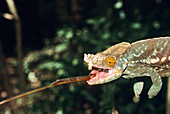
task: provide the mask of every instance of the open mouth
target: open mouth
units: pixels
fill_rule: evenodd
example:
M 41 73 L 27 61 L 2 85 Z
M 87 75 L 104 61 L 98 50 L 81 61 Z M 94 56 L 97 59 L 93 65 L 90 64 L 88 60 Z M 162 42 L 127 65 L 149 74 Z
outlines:
M 94 67 L 92 67 L 92 71 L 95 70 L 99 72 L 104 72 L 108 73 L 109 69 L 100 68 Z
M 105 80 L 104 78 L 105 78 L 114 74 L 114 70 L 112 69 L 113 70 L 109 69 L 105 69 L 101 68 L 92 67 L 92 70 L 89 75 L 92 76 L 93 74 L 94 77 L 88 80 L 88 83 L 94 82 L 100 80 L 100 84 L 101 83 L 103 82 L 104 84 Z

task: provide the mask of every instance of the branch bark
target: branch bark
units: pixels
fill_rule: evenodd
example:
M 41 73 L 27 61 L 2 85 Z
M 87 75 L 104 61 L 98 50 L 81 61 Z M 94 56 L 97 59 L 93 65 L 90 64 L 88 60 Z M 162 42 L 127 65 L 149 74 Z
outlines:
M 18 73 L 20 77 L 21 87 L 22 92 L 23 92 L 26 85 L 25 80 L 24 74 L 23 71 L 23 64 L 22 66 L 23 61 L 22 46 L 22 37 L 21 26 L 20 19 L 17 12 L 15 5 L 13 0 L 6 0 L 7 3 L 10 11 L 14 17 L 15 21 L 16 37 L 17 51 L 18 67 Z

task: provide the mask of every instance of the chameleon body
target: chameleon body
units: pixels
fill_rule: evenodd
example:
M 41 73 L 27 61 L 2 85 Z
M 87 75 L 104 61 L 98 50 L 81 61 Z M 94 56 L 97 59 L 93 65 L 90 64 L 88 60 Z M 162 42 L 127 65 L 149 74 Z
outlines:
M 149 99 L 150 98 L 152 98 L 158 94 L 161 89 L 162 85 L 162 82 L 161 77 L 166 77 L 170 76 L 170 37 L 158 37 L 160 38 L 155 38 L 138 41 L 131 44 L 127 42 L 123 42 L 112 46 L 104 51 L 96 54 L 84 54 L 84 61 L 87 65 L 88 63 L 88 67 L 91 71 L 92 68 L 90 75 L 95 75 L 95 77 L 86 82 L 90 85 L 101 84 L 115 80 L 122 76 L 125 78 L 132 78 L 137 77 L 150 76 L 152 83 L 153 83 L 151 87 L 148 92 Z M 142 90 L 143 86 L 139 87 L 137 87 L 141 90 Z

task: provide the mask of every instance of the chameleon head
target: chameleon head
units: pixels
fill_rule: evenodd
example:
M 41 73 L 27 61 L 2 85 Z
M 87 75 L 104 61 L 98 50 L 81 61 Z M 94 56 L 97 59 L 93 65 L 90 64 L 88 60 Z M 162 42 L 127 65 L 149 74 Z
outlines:
M 84 60 L 87 65 L 88 65 L 88 69 L 91 70 L 92 70 L 90 74 L 91 75 L 95 75 L 95 77 L 92 77 L 94 78 L 88 80 L 87 82 L 89 85 L 102 84 L 108 82 L 109 82 L 116 79 L 120 77 L 122 72 L 118 70 L 115 66 L 116 62 L 116 58 L 113 56 L 107 56 L 107 57 L 103 55 L 99 54 L 94 55 L 92 54 L 84 54 Z
M 88 69 L 91 70 L 92 70 L 90 74 L 91 75 L 95 75 L 95 76 L 87 81 L 88 84 L 90 85 L 101 84 L 109 82 L 113 80 L 115 80 L 121 76 L 123 71 L 124 70 L 126 66 L 121 64 L 124 64 L 119 62 L 123 60 L 121 57 L 125 53 L 128 48 L 130 44 L 124 42 L 119 44 L 113 46 L 102 52 L 98 53 L 94 55 L 95 54 L 84 54 L 84 62 L 88 65 Z

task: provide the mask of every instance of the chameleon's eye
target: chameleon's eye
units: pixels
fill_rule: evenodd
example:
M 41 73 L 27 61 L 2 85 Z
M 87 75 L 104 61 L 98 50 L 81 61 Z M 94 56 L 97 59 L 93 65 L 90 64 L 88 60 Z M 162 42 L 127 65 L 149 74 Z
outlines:
M 110 56 L 106 57 L 106 64 L 110 67 L 114 66 L 116 62 L 115 58 L 113 56 Z

